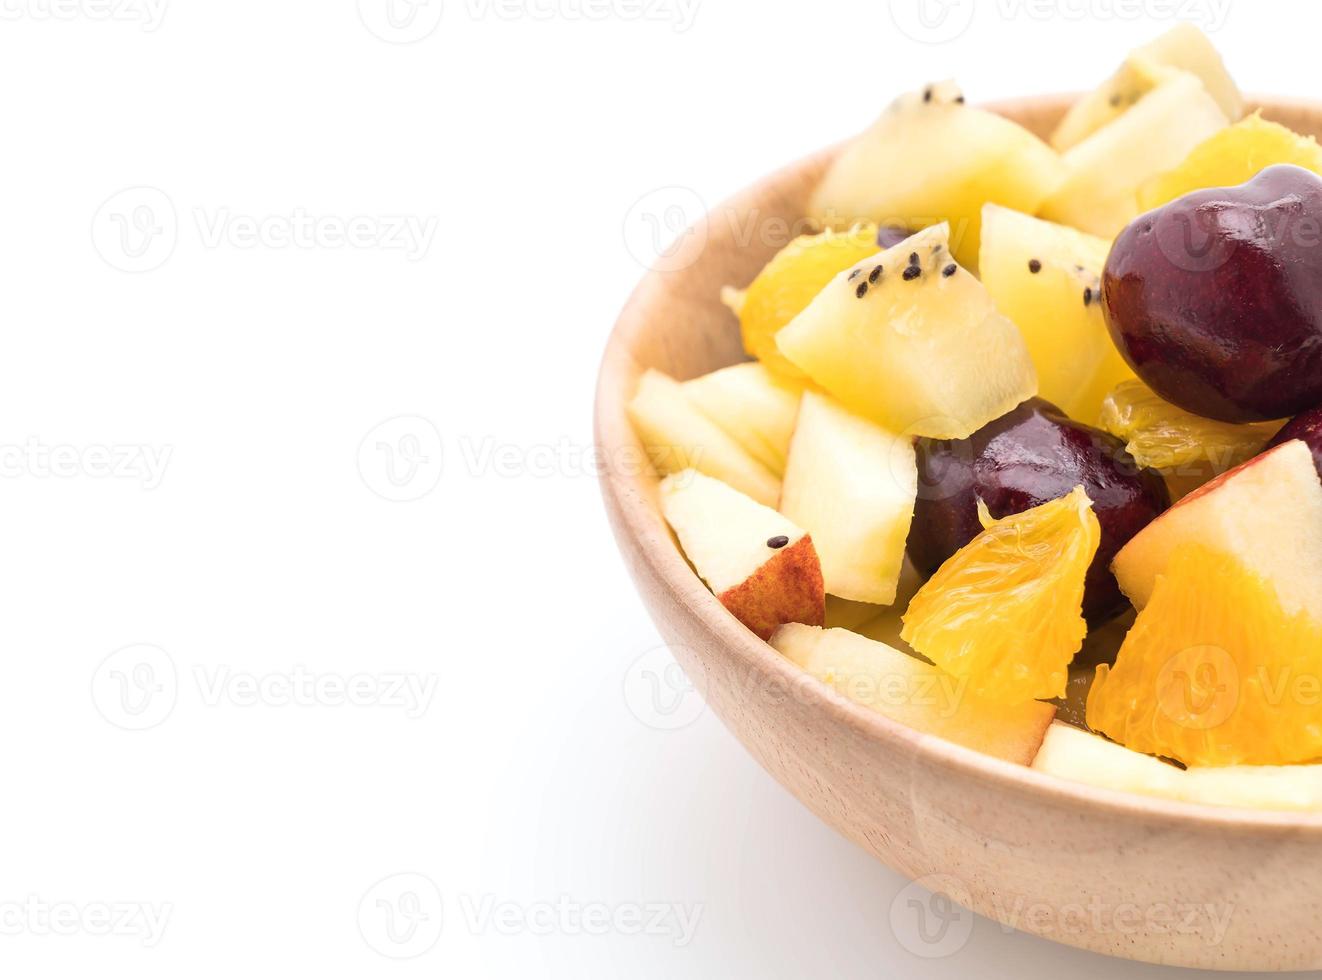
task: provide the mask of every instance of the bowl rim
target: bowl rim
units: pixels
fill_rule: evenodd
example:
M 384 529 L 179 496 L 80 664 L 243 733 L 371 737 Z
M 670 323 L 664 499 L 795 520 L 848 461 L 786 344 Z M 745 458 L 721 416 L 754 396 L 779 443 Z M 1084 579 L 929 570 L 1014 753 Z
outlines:
M 679 550 L 655 503 L 656 475 L 646 466 L 641 472 L 603 465 L 598 468 L 600 489 L 608 506 L 620 516 L 615 531 L 621 549 L 630 543 L 684 615 L 712 641 L 730 647 L 742 667 L 764 683 L 791 685 L 812 710 L 831 715 L 857 736 L 876 741 L 891 749 L 913 753 L 914 761 L 974 780 L 1001 793 L 1021 793 L 1041 804 L 1093 809 L 1098 815 L 1226 833 L 1296 837 L 1302 833 L 1322 841 L 1322 812 L 1268 810 L 1187 802 L 1095 786 L 1058 777 L 924 733 L 862 706 L 821 683 L 802 684 L 803 672 L 735 620 L 697 576 Z M 624 408 L 643 367 L 632 357 L 633 344 L 666 294 L 666 273 L 649 268 L 628 299 L 610 333 L 599 366 L 593 412 L 597 458 L 608 460 L 641 450 Z M 770 173 L 718 204 L 692 227 L 699 230 L 718 213 L 736 213 L 750 199 L 830 160 L 842 144 L 835 144 Z M 999 100 L 980 107 L 1011 116 L 1068 105 L 1078 95 L 1070 93 Z M 1246 114 L 1254 109 L 1320 112 L 1322 101 L 1287 97 L 1247 96 Z

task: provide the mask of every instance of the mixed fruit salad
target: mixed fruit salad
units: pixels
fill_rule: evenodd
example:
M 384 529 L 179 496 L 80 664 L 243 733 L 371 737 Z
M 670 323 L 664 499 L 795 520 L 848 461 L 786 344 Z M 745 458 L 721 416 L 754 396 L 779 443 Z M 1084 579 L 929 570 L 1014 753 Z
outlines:
M 1322 198 L 1322 147 L 1245 106 L 1219 55 L 1198 29 L 1184 25 L 1130 54 L 1112 77 L 1069 108 L 1046 142 L 1011 120 L 970 105 L 953 83 L 930 84 L 899 98 L 834 160 L 815 191 L 808 216 L 817 230 L 790 243 L 751 281 L 724 290 L 751 360 L 685 382 L 648 370 L 628 410 L 660 475 L 660 507 L 690 563 L 730 613 L 797 666 L 849 698 L 918 729 L 1067 779 L 1200 803 L 1322 810 Z

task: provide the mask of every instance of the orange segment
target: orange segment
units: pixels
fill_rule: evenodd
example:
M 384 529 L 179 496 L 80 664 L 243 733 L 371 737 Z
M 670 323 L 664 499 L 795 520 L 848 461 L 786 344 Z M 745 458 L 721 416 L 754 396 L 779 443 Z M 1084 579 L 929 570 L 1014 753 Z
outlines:
M 1268 166 L 1279 164 L 1292 164 L 1322 174 L 1322 149 L 1312 136 L 1306 137 L 1280 124 L 1262 119 L 1259 112 L 1231 126 L 1223 129 L 1195 147 L 1183 163 L 1173 170 L 1153 178 L 1138 190 L 1141 210 L 1150 210 L 1198 189 L 1236 186 L 1251 179 Z
M 1114 667 L 1099 666 L 1088 700 L 1086 719 L 1091 728 L 1134 750 L 1175 759 L 1191 766 L 1285 765 L 1322 759 L 1322 628 L 1306 613 L 1286 615 L 1271 585 L 1232 556 L 1195 543 L 1177 549 L 1165 574 L 1158 577 L 1152 596 L 1123 643 Z
M 1001 520 L 993 520 L 980 502 L 984 532 L 948 560 L 914 597 L 904 617 L 903 641 L 946 671 L 968 681 L 973 694 L 1003 703 L 1064 696 L 1069 664 L 1085 638 L 1086 626 L 1081 614 L 1085 575 L 1100 543 L 1100 527 L 1086 492 L 1079 486 L 1067 496 Z
M 772 259 L 737 301 L 744 346 L 748 353 L 782 376 L 806 381 L 804 373 L 788 361 L 776 346 L 775 335 L 799 313 L 841 272 L 883 250 L 877 243 L 877 227 L 872 224 L 860 224 L 848 231 L 799 236 Z
M 1140 466 L 1158 469 L 1168 476 L 1200 475 L 1209 468 L 1208 478 L 1230 470 L 1258 454 L 1282 425 L 1282 421 L 1247 424 L 1234 424 L 1207 419 L 1185 411 L 1165 401 L 1139 380 L 1129 380 L 1118 385 L 1103 402 L 1099 426 L 1119 438 L 1127 440 L 1127 449 Z

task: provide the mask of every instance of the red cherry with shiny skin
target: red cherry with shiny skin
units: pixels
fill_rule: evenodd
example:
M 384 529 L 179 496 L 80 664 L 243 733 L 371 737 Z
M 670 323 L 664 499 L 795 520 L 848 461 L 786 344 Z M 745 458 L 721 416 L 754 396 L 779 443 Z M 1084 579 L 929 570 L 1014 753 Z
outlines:
M 1310 170 L 1280 164 L 1266 169 L 1244 185 L 1193 192 L 1134 220 L 1118 235 L 1105 265 L 1102 287 L 1104 315 L 1114 342 L 1141 379 L 1165 399 L 1197 415 L 1229 422 L 1265 421 L 1289 417 L 1322 404 L 1322 180 Z
M 1085 579 L 1084 614 L 1093 625 L 1106 621 L 1129 606 L 1109 568 L 1119 549 L 1170 505 L 1169 491 L 1159 473 L 1139 467 L 1120 440 L 1103 431 L 1072 420 L 1053 404 L 1035 397 L 961 441 L 917 440 L 919 487 L 907 553 L 920 573 L 930 574 L 981 531 L 976 502 L 983 499 L 993 517 L 1001 518 L 1062 497 L 1081 484 L 1091 498 L 1101 529 L 1100 546 Z

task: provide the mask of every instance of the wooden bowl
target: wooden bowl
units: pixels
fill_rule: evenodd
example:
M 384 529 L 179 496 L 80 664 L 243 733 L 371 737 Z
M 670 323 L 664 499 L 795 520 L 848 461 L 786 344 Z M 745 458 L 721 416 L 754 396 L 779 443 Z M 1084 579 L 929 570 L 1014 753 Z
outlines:
M 623 463 L 641 456 L 624 409 L 644 368 L 655 367 L 684 380 L 745 359 L 734 317 L 718 302 L 721 286 L 747 284 L 784 241 L 747 233 L 750 217 L 760 229 L 802 217 L 809 194 L 836 150 L 832 148 L 776 173 L 714 210 L 688 232 L 689 260 L 647 274 L 620 316 L 601 365 L 595 414 L 605 504 L 619 547 L 659 631 L 708 704 L 767 771 L 822 819 L 893 869 L 938 888 L 977 912 L 1025 931 L 1094 951 L 1148 962 L 1233 970 L 1322 969 L 1322 817 L 1197 806 L 1119 793 L 1062 781 L 910 729 L 852 703 L 821 684 L 804 684 L 799 671 L 730 616 L 687 565 L 658 512 L 655 475 Z M 1056 96 L 1003 103 L 990 107 L 1044 135 L 1071 100 Z M 1322 105 L 1262 99 L 1264 114 L 1301 132 L 1322 135 Z

